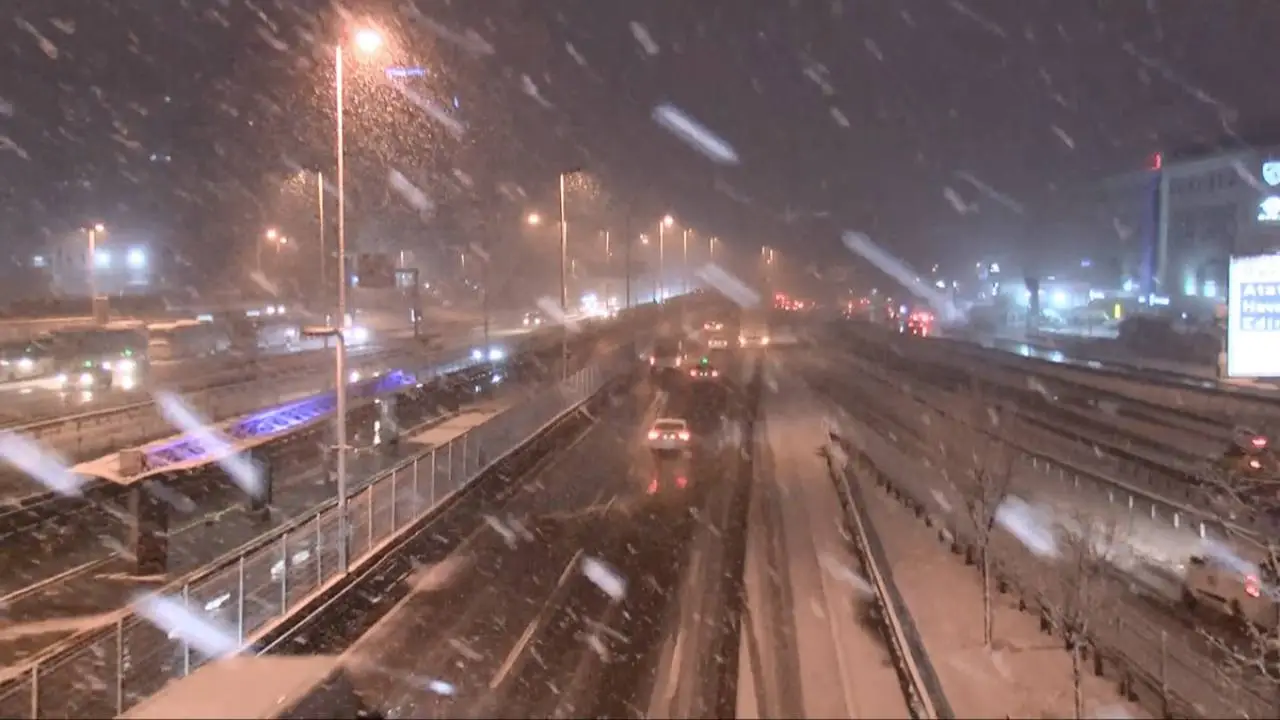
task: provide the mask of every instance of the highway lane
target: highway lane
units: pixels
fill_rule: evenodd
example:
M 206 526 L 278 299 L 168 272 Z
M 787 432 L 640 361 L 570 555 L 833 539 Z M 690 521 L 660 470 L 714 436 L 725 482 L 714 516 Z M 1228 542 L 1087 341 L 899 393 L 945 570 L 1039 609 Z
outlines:
M 1242 640 L 1228 624 L 1193 616 L 1180 605 L 1180 575 L 1188 557 L 1205 547 L 1190 529 L 1178 529 L 1144 514 L 1129 513 L 1126 505 L 1108 502 L 1104 488 L 1079 487 L 1017 462 L 1010 494 L 1026 504 L 1028 521 L 1043 527 L 1105 528 L 1112 571 L 1102 624 L 1112 626 L 1102 632 L 1150 673 L 1159 672 L 1162 642 L 1168 659 L 1163 668 L 1180 695 L 1221 715 L 1269 707 L 1265 695 L 1250 681 L 1243 688 L 1227 684 L 1210 670 L 1225 663 L 1221 653 L 1205 638 L 1208 632 L 1231 644 Z M 961 528 L 968 527 L 965 500 L 934 455 L 940 442 L 950 445 L 959 441 L 924 423 L 925 407 L 862 376 L 835 372 L 829 364 L 793 356 L 787 365 L 815 387 L 823 387 L 853 422 L 856 443 L 867 451 L 880 469 L 912 489 L 914 495 L 938 517 L 951 517 Z M 1013 535 L 1001 533 L 992 546 L 1003 563 L 1032 587 L 1046 591 L 1052 584 L 1037 579 L 1055 572 L 1052 560 L 1037 555 Z M 949 452 L 955 458 L 973 452 L 971 447 L 954 446 Z M 1229 547 L 1224 537 L 1216 540 Z
M 691 557 L 690 542 L 707 521 L 705 513 L 734 486 L 741 449 L 717 429 L 706 427 L 689 458 L 657 459 L 645 448 L 645 433 L 653 416 L 690 414 L 691 395 L 681 381 L 645 385 L 599 417 L 601 422 L 541 476 L 531 479 L 493 509 L 485 524 L 452 555 L 418 575 L 415 591 L 356 644 L 344 658 L 364 702 L 391 717 L 610 717 L 643 715 L 658 677 L 674 669 L 661 667 L 661 649 L 676 630 L 673 603 Z M 712 587 L 718 578 L 703 578 Z

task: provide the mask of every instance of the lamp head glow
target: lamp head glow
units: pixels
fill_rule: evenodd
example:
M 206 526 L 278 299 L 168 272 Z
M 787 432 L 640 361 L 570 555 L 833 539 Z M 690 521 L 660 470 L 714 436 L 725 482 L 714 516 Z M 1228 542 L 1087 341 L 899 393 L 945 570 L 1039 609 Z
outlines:
M 383 43 L 382 35 L 375 30 L 369 28 L 365 28 L 357 31 L 354 36 L 354 44 L 356 49 L 360 52 L 367 55 L 374 53 L 382 47 Z

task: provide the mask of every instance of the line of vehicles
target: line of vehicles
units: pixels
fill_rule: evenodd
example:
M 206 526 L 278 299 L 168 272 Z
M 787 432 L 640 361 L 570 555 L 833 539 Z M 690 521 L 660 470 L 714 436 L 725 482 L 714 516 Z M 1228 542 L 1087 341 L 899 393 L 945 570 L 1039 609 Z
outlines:
M 236 350 L 295 347 L 302 341 L 300 322 L 282 317 L 240 317 L 219 320 L 208 317 L 147 325 L 136 323 L 120 323 L 99 327 L 74 328 L 47 333 L 23 342 L 0 344 L 0 382 L 48 380 L 58 389 L 88 391 L 116 388 L 129 390 L 142 385 L 153 362 L 167 362 L 214 356 Z

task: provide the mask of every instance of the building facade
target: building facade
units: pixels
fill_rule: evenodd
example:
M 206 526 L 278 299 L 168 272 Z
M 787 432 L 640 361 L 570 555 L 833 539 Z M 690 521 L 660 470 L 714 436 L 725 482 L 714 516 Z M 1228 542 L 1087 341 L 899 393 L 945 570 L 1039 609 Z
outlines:
M 146 294 L 157 290 L 157 261 L 141 237 L 125 232 L 106 233 L 97 241 L 93 259 L 89 257 L 88 241 L 84 233 L 74 233 L 52 244 L 42 253 L 32 259 L 32 268 L 47 274 L 49 291 L 54 295 L 68 297 L 87 297 L 94 286 L 100 295 Z
M 1175 301 L 1194 298 L 1220 302 L 1227 292 L 1227 272 L 1230 256 L 1280 252 L 1280 146 L 1258 146 L 1223 152 L 1154 156 L 1148 168 L 1107 178 L 1062 200 L 1058 206 L 1043 212 L 1031 242 L 1078 250 L 1079 258 L 1054 262 L 1043 272 L 1063 271 L 1077 263 L 1088 271 L 1075 270 L 1100 289 L 1115 289 L 1146 298 L 1157 296 Z

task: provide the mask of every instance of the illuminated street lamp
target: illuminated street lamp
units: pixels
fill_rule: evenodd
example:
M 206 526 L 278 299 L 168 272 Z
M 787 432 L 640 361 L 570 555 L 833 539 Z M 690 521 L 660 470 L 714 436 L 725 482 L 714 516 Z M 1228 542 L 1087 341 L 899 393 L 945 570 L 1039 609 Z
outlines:
M 526 217 L 526 224 L 530 226 L 538 226 L 542 224 L 542 219 L 539 213 L 535 212 L 530 212 Z
M 288 238 L 280 234 L 276 228 L 271 228 L 264 232 L 264 238 L 265 242 L 257 244 L 256 261 L 257 271 L 260 276 L 263 271 L 263 258 L 262 249 L 265 244 L 271 244 L 275 246 L 277 254 L 279 254 L 281 246 L 288 244 Z
M 671 227 L 674 223 L 674 219 L 669 213 L 662 218 L 658 224 L 659 234 L 659 239 L 658 248 L 659 252 L 658 295 L 657 302 L 662 302 L 665 298 L 665 281 L 664 277 L 665 267 L 665 229 Z
M 354 36 L 354 44 L 357 50 L 363 54 L 370 55 L 381 49 L 383 42 L 382 34 L 370 28 L 362 28 L 357 31 Z
M 345 230 L 345 188 L 344 97 L 344 46 L 340 43 L 334 47 L 335 67 L 336 140 L 336 162 L 338 281 L 338 305 L 336 322 L 332 332 L 340 337 L 335 346 L 335 369 L 338 520 L 339 537 L 343 539 L 339 546 L 339 568 L 344 573 L 348 568 L 347 527 L 347 455 L 346 408 L 347 404 L 346 361 L 346 344 L 341 337 L 347 321 Z M 383 36 L 377 31 L 368 27 L 357 29 L 351 37 L 354 51 L 366 57 L 377 53 L 384 45 Z

